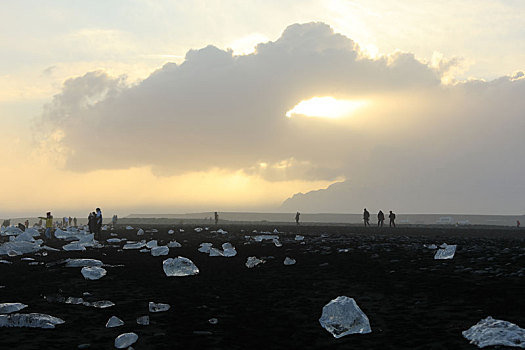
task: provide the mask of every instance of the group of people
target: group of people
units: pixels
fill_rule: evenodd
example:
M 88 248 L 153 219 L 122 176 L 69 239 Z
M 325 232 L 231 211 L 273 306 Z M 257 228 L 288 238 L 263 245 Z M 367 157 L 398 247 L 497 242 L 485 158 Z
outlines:
M 96 210 L 88 215 L 88 226 L 89 232 L 94 234 L 95 239 L 100 237 L 100 233 L 102 226 L 102 213 L 100 208 L 96 208 Z
M 368 209 L 364 208 L 363 218 L 365 227 L 370 226 L 370 213 L 366 210 Z M 385 216 L 381 209 L 378 213 L 377 216 L 378 222 L 377 226 L 379 227 L 383 227 L 384 219 L 385 221 Z M 391 211 L 389 211 L 389 227 L 396 227 L 395 222 L 396 214 Z

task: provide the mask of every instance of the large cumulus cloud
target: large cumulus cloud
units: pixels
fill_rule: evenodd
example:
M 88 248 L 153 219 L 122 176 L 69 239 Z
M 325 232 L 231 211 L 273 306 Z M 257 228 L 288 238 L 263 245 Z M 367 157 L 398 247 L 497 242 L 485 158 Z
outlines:
M 218 168 L 244 171 L 249 174 L 258 174 L 270 180 L 347 178 L 354 188 L 369 188 L 380 198 L 393 198 L 407 190 L 416 193 L 407 203 L 407 209 L 419 207 L 422 196 L 428 202 L 439 197 L 439 207 L 446 207 L 448 202 L 471 196 L 479 201 L 500 195 L 508 199 L 508 207 L 518 206 L 525 193 L 522 183 L 524 138 L 525 80 L 521 72 L 488 82 L 476 80 L 443 86 L 442 79 L 458 60 L 454 58 L 432 64 L 418 60 L 412 54 L 399 52 L 373 59 L 364 56 L 356 43 L 321 23 L 290 25 L 277 41 L 258 44 L 255 54 L 239 56 L 212 46 L 188 52 L 182 64 L 167 64 L 133 87 L 126 85 L 124 78 L 112 78 L 101 72 L 93 72 L 67 81 L 63 89 L 46 108 L 41 119 L 50 134 L 59 132 L 66 168 L 74 171 L 151 166 L 157 174 L 178 174 L 190 171 Z M 285 118 L 286 112 L 299 102 L 315 96 L 371 100 L 373 104 L 359 127 L 312 118 Z

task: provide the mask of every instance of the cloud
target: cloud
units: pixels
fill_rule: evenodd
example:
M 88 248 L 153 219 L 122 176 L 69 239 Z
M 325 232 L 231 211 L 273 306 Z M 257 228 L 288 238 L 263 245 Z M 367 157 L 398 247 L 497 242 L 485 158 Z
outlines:
M 519 152 L 525 145 L 523 140 L 525 80 L 518 73 L 488 82 L 477 80 L 443 85 L 442 80 L 449 72 L 462 64 L 460 59 L 437 57 L 430 63 L 421 62 L 411 53 L 397 52 L 372 59 L 362 52 L 356 43 L 321 22 L 289 25 L 278 40 L 257 45 L 254 54 L 236 56 L 232 50 L 222 50 L 212 46 L 188 52 L 182 64 L 167 64 L 136 85 L 128 85 L 124 77 L 113 78 L 102 72 L 92 72 L 66 81 L 62 90 L 45 109 L 41 119 L 52 136 L 61 131 L 60 141 L 65 168 L 78 172 L 148 166 L 158 175 L 172 175 L 218 168 L 258 175 L 272 181 L 299 179 L 323 180 L 350 179 L 354 188 L 369 187 L 391 197 L 406 191 L 422 191 L 429 201 L 439 191 L 452 191 L 450 199 L 479 192 L 489 196 L 505 185 L 513 195 L 508 205 L 518 205 L 518 195 L 525 196 L 519 175 L 524 171 Z M 317 96 L 331 96 L 342 99 L 370 101 L 370 106 L 355 115 L 335 121 L 312 118 L 286 118 L 286 112 L 302 101 Z M 406 208 L 416 208 L 419 202 L 415 199 L 406 202 Z M 446 200 L 441 198 L 438 205 L 446 206 Z

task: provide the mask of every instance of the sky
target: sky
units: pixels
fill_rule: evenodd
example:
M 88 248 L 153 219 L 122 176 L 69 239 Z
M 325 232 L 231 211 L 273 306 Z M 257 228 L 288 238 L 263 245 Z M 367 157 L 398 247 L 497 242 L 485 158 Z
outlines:
M 293 1 L 159 1 L 133 0 L 51 1 L 7 0 L 0 2 L 0 155 L 2 160 L 0 217 L 39 215 L 51 210 L 58 215 L 82 215 L 100 206 L 107 215 L 135 213 L 165 213 L 201 211 L 246 211 L 361 212 L 363 207 L 413 213 L 525 214 L 524 160 L 525 104 L 525 1 L 372 1 L 315 0 Z

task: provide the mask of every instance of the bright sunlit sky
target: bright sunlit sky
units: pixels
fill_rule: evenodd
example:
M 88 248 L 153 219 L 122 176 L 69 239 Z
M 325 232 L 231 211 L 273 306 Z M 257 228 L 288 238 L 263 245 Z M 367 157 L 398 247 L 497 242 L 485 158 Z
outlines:
M 521 214 L 525 212 L 524 160 L 525 101 L 525 2 L 520 0 L 410 1 L 278 0 L 255 1 L 67 0 L 5 0 L 0 2 L 0 154 L 2 159 L 0 217 L 42 214 L 50 209 L 58 215 L 82 215 L 100 205 L 107 215 L 135 213 L 166 213 L 200 211 L 252 211 L 361 212 L 363 207 L 391 209 L 407 213 L 442 213 Z

